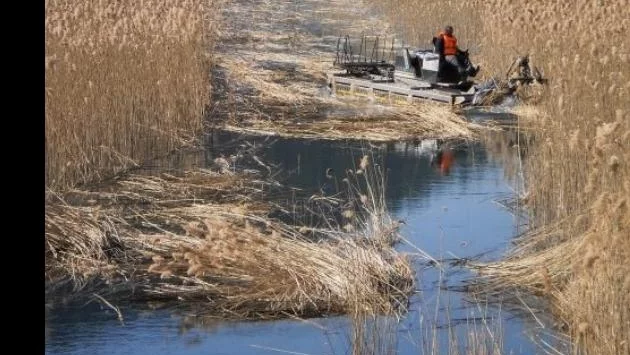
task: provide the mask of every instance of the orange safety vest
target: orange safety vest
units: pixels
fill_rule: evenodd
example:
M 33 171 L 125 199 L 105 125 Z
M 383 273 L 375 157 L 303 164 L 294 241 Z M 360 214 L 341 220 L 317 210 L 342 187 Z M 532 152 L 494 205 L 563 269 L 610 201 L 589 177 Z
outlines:
M 444 55 L 456 55 L 457 53 L 457 40 L 454 36 L 450 36 L 443 32 L 438 33 L 438 38 L 441 36 L 444 44 Z

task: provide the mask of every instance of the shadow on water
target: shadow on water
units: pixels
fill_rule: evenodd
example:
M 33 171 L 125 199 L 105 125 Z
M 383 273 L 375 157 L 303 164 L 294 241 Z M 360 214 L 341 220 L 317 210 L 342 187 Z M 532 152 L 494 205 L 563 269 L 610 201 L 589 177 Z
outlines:
M 268 322 L 235 322 L 189 316 L 184 313 L 161 310 L 157 304 L 143 310 L 136 306 L 120 305 L 125 318 L 123 327 L 110 309 L 94 302 L 86 306 L 48 310 L 46 320 L 46 353 L 174 353 L 253 354 L 287 352 L 298 354 L 351 354 L 360 340 L 362 353 L 449 353 L 454 345 L 463 351 L 473 335 L 490 352 L 528 354 L 536 352 L 535 339 L 549 336 L 542 315 L 535 321 L 515 308 L 470 302 L 465 291 L 470 274 L 458 261 L 465 259 L 488 260 L 498 258 L 508 248 L 510 238 L 523 229 L 524 217 L 499 202 L 510 200 L 518 189 L 519 179 L 504 168 L 520 151 L 514 144 L 522 141 L 510 131 L 486 139 L 485 143 L 469 143 L 451 144 L 454 162 L 447 173 L 432 164 L 439 149 L 449 142 L 429 141 L 380 144 L 247 137 L 216 131 L 206 139 L 207 149 L 196 156 L 182 161 L 206 167 L 212 166 L 215 158 L 233 155 L 244 149 L 254 150 L 263 165 L 253 161 L 249 167 L 271 175 L 287 188 L 285 194 L 272 196 L 288 206 L 317 193 L 334 194 L 347 169 L 357 170 L 360 158 L 369 151 L 375 161 L 387 170 L 387 204 L 394 217 L 405 221 L 401 231 L 407 239 L 397 249 L 413 254 L 420 248 L 435 258 L 437 262 L 418 262 L 416 266 L 418 288 L 410 302 L 410 310 L 404 319 L 365 319 L 352 321 L 346 317 L 327 317 L 308 320 L 283 320 Z M 177 159 L 171 159 L 166 167 L 182 163 Z

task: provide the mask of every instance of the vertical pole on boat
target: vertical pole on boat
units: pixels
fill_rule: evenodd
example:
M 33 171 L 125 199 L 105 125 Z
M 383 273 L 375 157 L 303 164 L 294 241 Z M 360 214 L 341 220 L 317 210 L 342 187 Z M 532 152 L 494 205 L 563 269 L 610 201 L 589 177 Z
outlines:
M 387 44 L 386 42 L 386 38 L 385 37 L 384 43 L 382 47 L 382 52 L 380 61 L 383 62 L 385 61 L 384 55 L 384 51 Z
M 378 56 L 378 52 L 377 48 L 379 41 L 379 36 L 377 36 L 374 43 L 371 55 L 370 62 L 374 61 L 374 57 L 375 51 L 377 56 Z
M 333 66 L 340 62 L 340 45 L 341 37 L 339 37 L 337 42 L 336 51 L 336 56 L 335 60 L 333 64 Z

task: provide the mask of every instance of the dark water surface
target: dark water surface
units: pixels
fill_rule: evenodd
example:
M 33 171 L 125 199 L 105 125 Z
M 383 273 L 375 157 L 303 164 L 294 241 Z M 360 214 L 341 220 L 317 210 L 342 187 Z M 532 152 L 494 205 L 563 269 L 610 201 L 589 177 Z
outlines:
M 486 150 L 478 144 L 460 145 L 456 151 L 454 164 L 448 176 L 430 166 L 430 157 L 438 142 L 426 141 L 420 143 L 400 143 L 371 146 L 376 159 L 387 171 L 387 202 L 393 215 L 405 222 L 401 232 L 410 242 L 398 245 L 399 250 L 414 253 L 418 247 L 436 258 L 473 257 L 483 260 L 497 259 L 507 248 L 510 238 L 516 234 L 520 221 L 497 202 L 514 195 L 500 161 L 491 158 Z M 197 354 L 352 354 L 350 323 L 345 317 L 318 318 L 306 321 L 288 320 L 261 322 L 233 322 L 217 321 L 191 325 L 189 319 L 163 310 L 144 310 L 121 305 L 124 318 L 124 327 L 112 311 L 93 302 L 86 306 L 49 310 L 46 320 L 46 354 L 167 354 L 174 353 Z M 503 353 L 528 354 L 540 352 L 530 338 L 540 337 L 542 324 L 500 308 L 483 305 L 468 307 L 463 293 L 454 291 L 469 274 L 461 269 L 446 263 L 444 273 L 424 263 L 417 263 L 418 293 L 411 299 L 411 310 L 394 328 L 396 354 L 424 354 L 432 342 L 431 330 L 437 321 L 435 353 L 449 353 L 449 333 L 456 336 L 461 350 L 464 354 L 467 335 L 475 322 L 482 335 L 488 335 L 487 329 L 493 330 Z M 326 178 L 326 170 L 331 167 L 337 175 L 357 165 L 367 145 L 345 142 L 310 141 L 282 139 L 251 138 L 246 141 L 253 145 L 268 146 L 258 151 L 263 161 L 273 163 L 278 179 L 284 184 L 301 188 L 307 194 L 330 188 L 331 179 Z M 223 133 L 213 135 L 210 145 L 214 145 L 201 160 L 209 163 L 221 153 L 228 155 L 243 142 L 243 138 Z M 485 316 L 487 323 L 483 325 L 481 318 Z M 378 336 L 386 336 L 384 329 Z

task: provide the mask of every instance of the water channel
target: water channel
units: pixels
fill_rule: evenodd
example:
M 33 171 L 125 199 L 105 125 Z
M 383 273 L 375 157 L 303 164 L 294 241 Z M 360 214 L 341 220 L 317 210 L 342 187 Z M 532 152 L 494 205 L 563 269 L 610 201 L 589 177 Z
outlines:
M 456 146 L 454 163 L 448 174 L 431 166 L 431 158 L 440 142 L 432 141 L 375 144 L 352 142 L 243 137 L 233 134 L 215 132 L 208 138 L 208 147 L 197 159 L 201 165 L 211 165 L 214 158 L 223 154 L 230 154 L 245 142 L 250 146 L 258 146 L 261 158 L 279 172 L 276 177 L 283 185 L 301 189 L 306 195 L 329 188 L 331 179 L 326 177 L 326 171 L 331 167 L 337 174 L 355 166 L 368 149 L 387 172 L 387 204 L 394 218 L 405 221 L 400 232 L 408 240 L 397 245 L 398 250 L 416 254 L 418 248 L 437 259 L 473 258 L 477 260 L 496 260 L 507 250 L 511 238 L 523 229 L 524 220 L 499 202 L 514 197 L 515 180 L 506 173 L 505 161 L 479 143 L 461 143 Z M 259 354 L 352 354 L 351 325 L 349 320 L 342 316 L 304 320 L 288 320 L 249 322 L 223 321 L 196 321 L 177 312 L 120 304 L 125 320 L 123 327 L 111 310 L 95 302 L 85 305 L 71 305 L 46 311 L 46 353 L 51 354 Z M 536 342 L 545 336 L 544 326 L 526 315 L 511 312 L 499 306 L 471 304 L 458 288 L 471 275 L 466 270 L 445 261 L 443 271 L 423 261 L 416 264 L 418 292 L 412 297 L 409 312 L 392 327 L 383 330 L 394 342 L 392 352 L 400 354 L 451 353 L 453 341 L 464 353 L 471 328 L 483 335 L 496 337 L 502 354 L 529 354 L 539 352 Z

